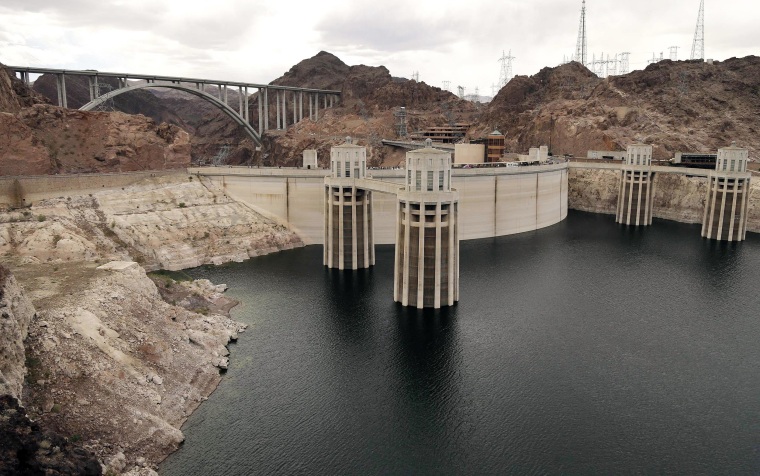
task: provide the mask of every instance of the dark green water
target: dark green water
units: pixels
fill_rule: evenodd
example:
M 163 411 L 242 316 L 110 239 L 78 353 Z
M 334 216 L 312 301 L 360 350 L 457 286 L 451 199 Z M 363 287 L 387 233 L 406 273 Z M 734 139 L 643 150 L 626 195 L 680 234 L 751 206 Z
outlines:
M 231 349 L 231 367 L 219 388 L 183 426 L 187 442 L 161 466 L 161 475 L 334 474 L 577 474 L 602 473 L 759 474 L 760 468 L 760 238 L 753 233 L 741 244 L 716 243 L 699 238 L 700 227 L 658 220 L 645 230 L 616 226 L 613 217 L 572 212 L 564 223 L 534 233 L 461 243 L 461 303 L 447 310 L 422 312 L 399 307 L 392 299 L 393 247 L 377 248 L 377 266 L 365 272 L 341 272 L 323 269 L 321 246 L 314 246 L 224 266 L 191 270 L 191 275 L 230 285 L 228 293 L 244 302 L 233 316 L 251 325 Z

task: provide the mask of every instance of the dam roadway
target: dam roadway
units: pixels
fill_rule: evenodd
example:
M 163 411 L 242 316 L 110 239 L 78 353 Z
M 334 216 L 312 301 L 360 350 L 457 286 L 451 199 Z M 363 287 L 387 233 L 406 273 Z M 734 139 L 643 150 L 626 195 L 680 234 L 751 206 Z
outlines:
M 460 238 L 464 240 L 486 238 L 531 231 L 553 225 L 566 218 L 568 207 L 568 163 L 523 167 L 490 167 L 452 170 L 452 186 L 460 193 Z M 289 224 L 307 244 L 322 244 L 324 229 L 323 205 L 324 179 L 330 172 L 326 169 L 309 170 L 304 169 L 230 167 L 197 167 L 188 169 L 188 173 L 206 177 L 221 186 L 230 197 L 251 206 L 268 216 Z M 396 210 L 397 202 L 395 193 L 403 187 L 405 169 L 369 169 L 363 186 L 381 193 L 375 195 L 373 207 L 375 236 L 375 244 L 391 244 L 395 242 Z

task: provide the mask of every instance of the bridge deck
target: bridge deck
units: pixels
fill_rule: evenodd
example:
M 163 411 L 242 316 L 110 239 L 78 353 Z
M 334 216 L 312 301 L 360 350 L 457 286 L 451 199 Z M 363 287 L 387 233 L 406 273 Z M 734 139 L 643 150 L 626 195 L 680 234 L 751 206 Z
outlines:
M 255 88 L 266 88 L 274 90 L 300 91 L 305 92 L 325 94 L 341 95 L 341 91 L 335 90 L 326 90 L 267 84 L 263 84 L 233 81 L 195 78 L 154 75 L 150 75 L 135 73 L 127 73 L 105 72 L 93 70 L 73 70 L 48 68 L 17 66 L 6 66 L 6 68 L 16 72 L 23 72 L 37 74 L 59 74 L 106 78 L 114 78 L 165 82 L 176 83 L 186 83 L 216 85 Z

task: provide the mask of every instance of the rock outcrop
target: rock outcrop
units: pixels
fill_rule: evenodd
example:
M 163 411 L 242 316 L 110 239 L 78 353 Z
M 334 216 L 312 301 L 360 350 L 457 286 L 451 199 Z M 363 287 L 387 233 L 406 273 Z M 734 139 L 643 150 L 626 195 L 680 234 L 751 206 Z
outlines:
M 65 263 L 53 268 L 45 264 L 28 264 L 16 271 L 38 307 L 39 317 L 31 324 L 26 344 L 30 363 L 24 402 L 30 414 L 46 428 L 80 441 L 105 463 L 122 453 L 126 465 L 114 469 L 118 471 L 138 464 L 139 457 L 153 466 L 181 443 L 183 436 L 179 428 L 186 418 L 214 389 L 221 379 L 220 370 L 227 367 L 227 343 L 235 339 L 244 327 L 214 309 L 209 299 L 219 299 L 217 290 L 205 293 L 203 284 L 188 288 L 186 302 L 173 305 L 163 301 L 156 287 L 137 263 L 120 260 L 100 267 L 90 262 Z
M 45 200 L 29 208 L 0 215 L 0 254 L 22 258 L 29 263 L 58 263 L 103 260 L 136 260 L 148 270 L 161 269 L 175 270 L 207 264 L 218 264 L 229 261 L 241 261 L 250 257 L 304 245 L 299 237 L 284 226 L 231 199 L 209 182 L 185 174 L 174 176 L 152 178 L 123 189 L 108 189 L 86 196 L 74 196 Z
M 24 341 L 28 334 L 28 328 L 35 314 L 35 308 L 23 293 L 15 278 L 8 269 L 0 265 L 0 395 L 9 395 L 17 399 L 20 398 L 26 372 L 24 348 Z
M 93 455 L 69 440 L 49 430 L 44 430 L 38 422 L 32 422 L 27 416 L 24 408 L 20 406 L 16 399 L 8 395 L 0 395 L 0 475 L 72 475 L 93 476 L 102 474 L 101 465 Z
M 244 327 L 227 317 L 235 302 L 221 295 L 226 286 L 215 286 L 205 280 L 190 283 L 178 282 L 164 273 L 148 278 L 144 267 L 174 269 L 209 263 L 220 263 L 302 245 L 301 239 L 284 227 L 229 199 L 223 192 L 195 177 L 182 174 L 150 178 L 120 190 L 105 190 L 85 196 L 71 196 L 41 201 L 33 206 L 0 213 L 0 254 L 24 287 L 24 295 L 3 267 L 0 330 L 0 387 L 19 396 L 36 426 L 21 420 L 8 433 L 8 455 L 0 453 L 0 470 L 4 464 L 64 468 L 65 461 L 46 466 L 64 445 L 47 446 L 53 435 L 65 435 L 68 447 L 87 449 L 73 465 L 76 474 L 88 474 L 91 451 L 111 474 L 153 475 L 155 466 L 184 440 L 180 427 L 190 413 L 215 389 L 229 363 L 226 343 L 235 340 Z M 29 441 L 15 437 L 18 432 L 42 434 Z M 19 446 L 38 456 L 14 453 Z M 21 389 L 25 366 L 27 377 Z

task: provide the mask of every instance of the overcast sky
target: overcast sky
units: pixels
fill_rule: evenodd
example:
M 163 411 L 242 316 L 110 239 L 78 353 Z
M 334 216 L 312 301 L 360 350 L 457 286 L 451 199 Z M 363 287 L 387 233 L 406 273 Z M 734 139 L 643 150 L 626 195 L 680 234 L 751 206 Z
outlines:
M 460 84 L 471 94 L 477 86 L 482 95 L 489 95 L 499 79 L 501 51 L 513 52 L 513 73 L 532 75 L 545 66 L 555 66 L 574 54 L 582 0 L 472 0 L 455 2 L 446 0 L 308 0 L 214 0 L 202 2 L 187 0 L 2 0 L 0 7 L 0 62 L 7 64 L 183 76 L 268 83 L 295 64 L 325 49 L 349 64 L 385 65 L 394 76 L 410 77 L 417 70 L 420 80 L 439 87 L 449 80 L 453 93 Z M 643 69 L 654 52 L 669 57 L 669 46 L 679 46 L 678 59 L 690 57 L 700 0 L 587 0 L 588 56 L 631 52 L 631 69 Z M 721 60 L 734 56 L 760 55 L 760 0 L 705 0 L 705 57 Z

